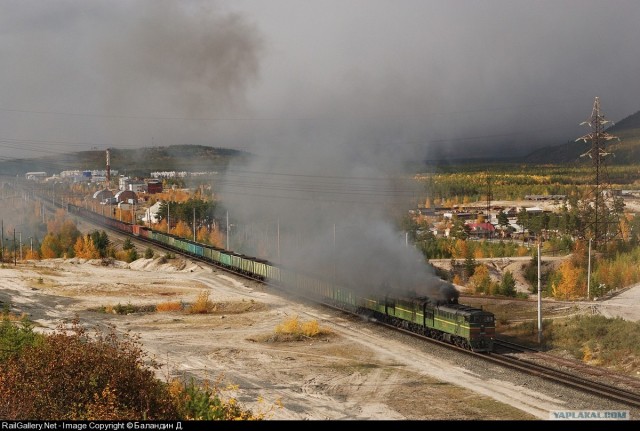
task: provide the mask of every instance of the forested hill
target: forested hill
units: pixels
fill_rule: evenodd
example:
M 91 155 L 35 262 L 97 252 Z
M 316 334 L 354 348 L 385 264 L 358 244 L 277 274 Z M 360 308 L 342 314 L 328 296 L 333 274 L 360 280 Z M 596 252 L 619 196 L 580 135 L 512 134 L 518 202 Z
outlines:
M 606 141 L 605 148 L 614 155 L 610 163 L 621 164 L 629 164 L 640 163 L 640 111 L 625 118 L 614 125 L 606 129 L 606 132 L 621 139 L 618 141 L 617 139 Z M 579 157 L 583 154 L 590 148 L 591 142 L 580 141 L 576 142 L 571 141 L 564 144 L 542 148 L 531 153 L 524 158 L 525 162 L 534 164 L 543 163 L 591 163 L 591 159 L 587 157 Z
M 110 167 L 122 174 L 133 176 L 147 176 L 152 171 L 213 171 L 225 169 L 231 159 L 250 157 L 249 153 L 237 150 L 196 145 L 175 145 L 164 147 L 153 147 L 134 149 L 122 149 L 114 148 L 110 149 Z M 101 170 L 106 168 L 106 155 L 104 150 L 92 150 L 31 159 L 13 159 L 0 162 L 0 174 L 5 175 L 20 175 L 32 171 L 44 171 L 50 175 L 66 170 Z

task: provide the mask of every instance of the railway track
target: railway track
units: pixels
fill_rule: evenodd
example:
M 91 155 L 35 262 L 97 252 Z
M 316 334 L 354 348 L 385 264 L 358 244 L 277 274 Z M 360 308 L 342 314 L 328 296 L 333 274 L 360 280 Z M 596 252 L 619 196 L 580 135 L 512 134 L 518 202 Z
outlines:
M 494 341 L 494 353 L 536 353 L 540 352 L 540 350 L 505 340 L 496 338 Z M 505 350 L 505 352 L 497 352 L 498 349 Z
M 494 352 L 489 354 L 473 352 L 442 341 L 436 340 L 377 319 L 372 319 L 378 324 L 388 327 L 414 337 L 452 349 L 465 354 L 474 356 L 495 364 L 532 375 L 588 393 L 622 403 L 629 406 L 640 408 L 640 393 L 620 388 L 578 376 L 569 372 L 542 365 L 513 356 L 509 355 L 515 353 L 541 353 L 535 349 L 504 340 L 495 340 L 495 345 L 506 352 Z M 292 292 L 285 291 L 282 286 L 268 282 L 241 272 L 234 271 L 223 265 L 219 265 L 205 259 L 174 249 L 144 238 L 116 230 L 106 225 L 100 226 L 120 234 L 129 236 L 138 241 L 144 242 L 171 252 L 232 273 L 241 277 L 255 281 L 259 281 L 276 288 L 291 296 Z M 361 315 L 353 311 L 294 292 L 294 296 L 308 301 L 362 317 Z
M 552 367 L 538 364 L 528 360 L 506 354 L 493 353 L 486 356 L 488 361 L 498 364 L 565 385 L 570 387 L 631 406 L 636 407 L 640 407 L 640 393 L 628 390 L 582 377 L 567 371 L 560 370 Z
M 377 324 L 396 330 L 416 338 L 440 345 L 446 348 L 455 350 L 462 353 L 476 357 L 494 364 L 509 368 L 578 390 L 621 403 L 633 407 L 640 408 L 640 393 L 599 382 L 548 366 L 540 365 L 533 362 L 503 353 L 478 353 L 410 331 L 382 321 L 376 320 Z M 494 343 L 509 348 L 512 353 L 528 353 L 543 354 L 539 350 L 524 346 L 504 340 L 495 340 Z M 347 312 L 353 315 L 363 317 L 357 313 L 326 303 L 321 304 L 325 306 Z

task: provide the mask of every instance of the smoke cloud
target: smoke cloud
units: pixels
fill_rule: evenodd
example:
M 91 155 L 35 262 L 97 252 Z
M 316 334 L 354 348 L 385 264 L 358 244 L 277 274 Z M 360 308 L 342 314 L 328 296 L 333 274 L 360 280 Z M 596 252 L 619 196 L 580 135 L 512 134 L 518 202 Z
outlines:
M 0 3 L 0 47 L 4 66 L 0 74 L 0 125 L 2 131 L 0 157 L 31 157 L 92 149 L 129 148 L 183 144 L 223 144 L 213 137 L 212 129 L 220 136 L 225 136 L 225 125 L 214 120 L 244 114 L 247 109 L 247 90 L 258 81 L 263 42 L 260 32 L 240 13 L 223 10 L 215 3 L 203 0 L 173 1 L 169 0 L 95 1 L 56 0 L 48 2 L 33 0 L 8 1 Z
M 230 248 L 241 253 L 265 257 L 285 267 L 326 280 L 334 280 L 340 285 L 366 293 L 427 296 L 440 301 L 458 297 L 455 288 L 437 277 L 420 252 L 413 247 L 395 225 L 396 221 L 417 203 L 417 199 L 422 195 L 404 168 L 408 155 L 400 152 L 392 153 L 371 151 L 378 142 L 352 141 L 346 144 L 347 134 L 320 140 L 308 136 L 290 137 L 271 147 L 269 155 L 254 157 L 246 164 L 231 166 L 214 188 L 218 190 L 222 206 L 228 211 L 230 222 Z

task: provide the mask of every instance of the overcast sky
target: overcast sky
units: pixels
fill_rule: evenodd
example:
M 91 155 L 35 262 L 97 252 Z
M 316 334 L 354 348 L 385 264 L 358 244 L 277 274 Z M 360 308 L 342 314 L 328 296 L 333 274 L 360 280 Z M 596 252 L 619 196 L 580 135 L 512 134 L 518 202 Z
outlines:
M 544 145 L 561 144 L 588 132 L 577 124 L 589 117 L 595 95 L 600 97 L 604 114 L 614 122 L 640 110 L 640 1 L 418 0 L 259 0 L 208 1 L 116 0 L 0 0 L 0 160 L 90 149 L 197 144 L 241 149 L 275 157 L 294 148 L 322 147 L 348 158 L 370 153 L 407 159 L 489 156 L 522 155 Z

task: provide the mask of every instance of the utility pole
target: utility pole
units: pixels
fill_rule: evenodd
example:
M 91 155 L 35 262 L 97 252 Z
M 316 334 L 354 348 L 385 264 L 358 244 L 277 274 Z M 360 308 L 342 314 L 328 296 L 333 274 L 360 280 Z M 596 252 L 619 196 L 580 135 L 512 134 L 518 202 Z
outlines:
M 538 239 L 537 250 L 538 272 L 537 277 L 538 275 L 537 294 L 537 304 L 538 310 L 537 308 L 538 331 L 538 344 L 541 344 L 542 340 L 542 324 L 541 301 L 541 261 L 540 246 L 540 242 Z
M 590 288 L 591 268 L 591 246 L 592 240 L 590 237 L 589 241 L 588 252 L 588 262 L 587 283 L 587 300 L 591 299 L 590 298 Z
M 230 241 L 229 222 L 229 218 L 228 209 L 226 212 L 226 249 L 229 250 Z
M 195 243 L 196 239 L 196 226 L 195 209 L 195 205 L 193 208 L 193 240 Z
M 490 222 L 490 212 L 492 196 L 491 185 L 491 179 L 487 173 L 487 189 L 486 202 L 486 206 L 487 222 Z
M 167 201 L 167 232 L 169 235 L 170 231 L 170 201 Z
M 13 233 L 14 251 L 14 266 L 16 266 L 17 265 L 16 244 L 15 228 L 13 229 Z

